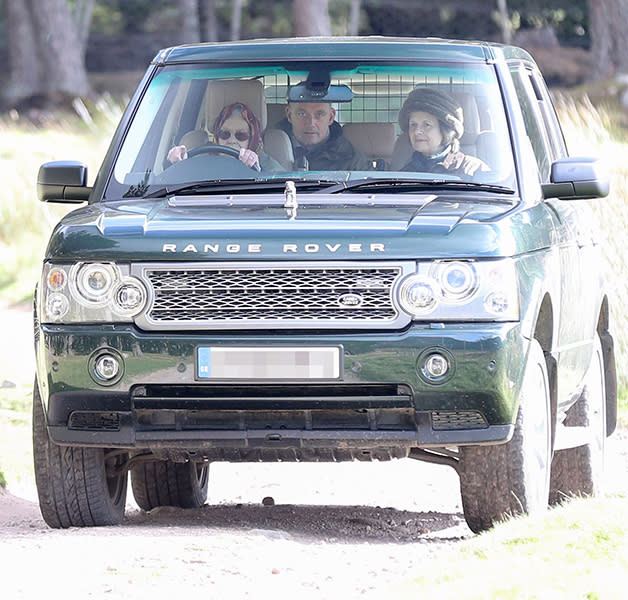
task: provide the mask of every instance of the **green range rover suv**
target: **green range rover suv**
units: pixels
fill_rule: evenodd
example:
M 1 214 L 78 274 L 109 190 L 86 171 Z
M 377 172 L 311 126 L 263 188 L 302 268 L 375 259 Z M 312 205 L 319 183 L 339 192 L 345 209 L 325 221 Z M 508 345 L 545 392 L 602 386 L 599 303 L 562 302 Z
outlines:
M 451 466 L 458 473 L 465 518 L 472 531 L 483 531 L 510 514 L 535 512 L 572 494 L 594 494 L 601 484 L 605 439 L 615 428 L 617 402 L 613 340 L 609 331 L 609 302 L 599 275 L 600 247 L 587 200 L 608 194 L 608 176 L 594 158 L 569 157 L 549 93 L 532 58 L 520 48 L 484 43 L 392 38 L 337 38 L 252 41 L 178 47 L 162 50 L 151 63 L 123 117 L 92 187 L 87 187 L 87 169 L 80 161 L 43 164 L 37 177 L 40 200 L 83 204 L 61 220 L 50 237 L 35 300 L 37 376 L 33 401 L 35 471 L 42 515 L 51 527 L 109 525 L 123 520 L 129 476 L 135 501 L 146 511 L 161 505 L 200 507 L 206 499 L 212 461 L 360 461 L 412 458 Z

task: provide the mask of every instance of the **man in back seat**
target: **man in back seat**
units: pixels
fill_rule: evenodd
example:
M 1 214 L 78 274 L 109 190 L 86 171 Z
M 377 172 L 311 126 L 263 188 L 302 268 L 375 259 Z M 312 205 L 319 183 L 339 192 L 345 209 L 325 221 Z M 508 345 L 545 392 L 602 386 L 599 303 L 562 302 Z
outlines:
M 370 170 L 370 162 L 364 154 L 353 146 L 344 136 L 341 125 L 335 121 L 335 110 L 328 102 L 293 102 L 287 104 L 286 117 L 275 126 L 286 132 L 292 143 L 295 160 L 295 168 L 307 170 Z

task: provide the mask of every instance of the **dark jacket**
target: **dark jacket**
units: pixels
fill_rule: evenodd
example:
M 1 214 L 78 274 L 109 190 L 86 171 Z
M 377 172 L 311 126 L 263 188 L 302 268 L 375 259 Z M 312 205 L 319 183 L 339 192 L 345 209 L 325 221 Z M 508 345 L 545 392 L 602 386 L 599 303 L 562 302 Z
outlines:
M 300 149 L 308 160 L 308 170 L 370 170 L 371 166 L 367 157 L 350 143 L 343 135 L 342 127 L 335 120 L 330 127 L 330 134 L 326 141 L 311 147 L 301 147 L 294 137 L 291 123 L 285 118 L 275 126 L 286 132 L 291 140 L 296 159 Z
M 433 157 L 427 157 L 420 152 L 414 151 L 411 158 L 410 162 L 403 167 L 401 171 L 423 172 L 456 175 L 466 179 L 470 178 L 477 171 L 490 171 L 489 167 L 481 160 L 470 155 L 466 155 L 459 151 L 445 151 L 440 154 Z

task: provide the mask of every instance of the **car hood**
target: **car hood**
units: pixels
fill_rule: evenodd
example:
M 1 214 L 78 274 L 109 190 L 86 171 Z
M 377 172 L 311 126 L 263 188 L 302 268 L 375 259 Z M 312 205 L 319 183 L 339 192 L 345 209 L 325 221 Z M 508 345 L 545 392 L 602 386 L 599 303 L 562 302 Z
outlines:
M 346 194 L 341 197 L 320 195 L 304 198 L 295 215 L 283 206 L 283 195 L 230 197 L 202 196 L 95 203 L 72 212 L 61 221 L 52 235 L 47 252 L 47 259 L 128 260 L 272 260 L 387 259 L 498 256 L 510 254 L 519 245 L 507 221 L 514 204 L 499 199 L 470 201 L 467 194 L 463 202 L 453 197 L 431 195 L 373 196 Z M 534 227 L 529 227 L 527 237 L 534 236 Z

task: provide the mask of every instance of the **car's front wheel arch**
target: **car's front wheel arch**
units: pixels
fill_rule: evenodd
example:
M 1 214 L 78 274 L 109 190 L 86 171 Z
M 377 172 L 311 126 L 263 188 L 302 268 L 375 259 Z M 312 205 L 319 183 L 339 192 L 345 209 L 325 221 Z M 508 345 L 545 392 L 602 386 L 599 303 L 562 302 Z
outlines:
M 606 435 L 609 436 L 615 431 L 617 423 L 618 395 L 616 365 L 614 347 L 614 340 L 610 331 L 610 312 L 608 298 L 604 297 L 601 304 L 597 327 L 597 332 L 601 344 L 604 363 L 605 382 L 606 420 Z
M 551 433 L 552 447 L 555 441 L 556 429 L 558 400 L 557 399 L 557 361 L 552 352 L 554 325 L 554 313 L 550 296 L 547 293 L 542 300 L 536 320 L 533 337 L 539 344 L 543 352 L 546 364 L 549 383 L 550 399 Z

